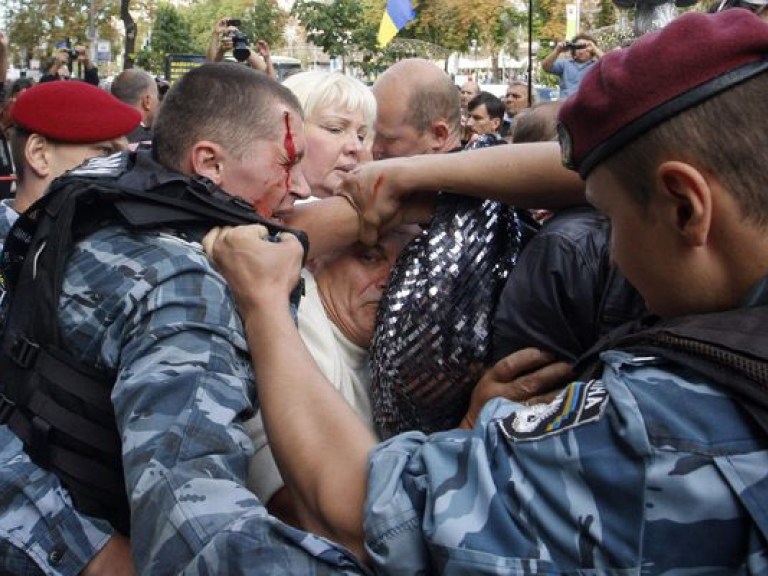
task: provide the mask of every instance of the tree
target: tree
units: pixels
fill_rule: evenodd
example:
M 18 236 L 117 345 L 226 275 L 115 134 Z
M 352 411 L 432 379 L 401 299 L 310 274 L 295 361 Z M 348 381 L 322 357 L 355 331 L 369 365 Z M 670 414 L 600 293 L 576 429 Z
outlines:
M 196 49 L 191 39 L 190 26 L 175 7 L 169 4 L 161 4 L 157 9 L 151 39 L 149 46 L 141 51 L 137 56 L 136 61 L 144 68 L 156 72 L 163 70 L 166 55 L 174 53 L 204 53 Z
M 272 48 L 281 47 L 284 43 L 283 32 L 289 18 L 289 13 L 281 9 L 275 0 L 255 0 L 254 5 L 245 12 L 242 29 L 253 43 L 257 40 L 266 40 Z
M 68 42 L 72 45 L 79 44 L 87 44 L 89 40 L 90 20 L 93 16 L 93 29 L 100 38 L 114 41 L 119 37 L 119 33 L 112 25 L 113 20 L 117 15 L 119 6 L 109 0 L 70 0 L 66 2 L 55 0 L 17 0 L 7 6 L 8 33 L 17 51 L 26 55 L 27 60 L 34 57 L 45 58 L 52 55 L 59 43 Z M 21 62 L 25 67 L 28 62 Z
M 293 5 L 292 13 L 299 21 L 306 31 L 307 39 L 320 48 L 331 57 L 345 57 L 354 50 L 369 49 L 371 40 L 371 30 L 359 27 L 360 15 L 363 10 L 363 6 L 359 0 L 333 0 L 328 3 L 315 0 L 299 0 Z
M 135 51 L 135 44 L 136 40 L 137 26 L 129 10 L 130 6 L 131 0 L 121 0 L 120 7 L 120 14 L 124 25 L 125 33 L 125 42 L 123 64 L 123 69 L 133 68 L 133 55 Z
M 222 18 L 226 17 L 247 20 L 246 10 L 253 4 L 253 0 L 200 0 L 184 8 L 180 8 L 179 12 L 188 24 L 193 45 L 196 53 L 205 54 L 209 45 L 212 31 L 216 23 Z

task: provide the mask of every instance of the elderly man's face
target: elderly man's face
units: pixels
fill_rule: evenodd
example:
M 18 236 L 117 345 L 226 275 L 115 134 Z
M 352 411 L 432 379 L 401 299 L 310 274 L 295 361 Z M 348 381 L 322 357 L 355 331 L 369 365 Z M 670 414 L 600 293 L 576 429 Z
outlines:
M 403 226 L 382 237 L 377 245 L 372 247 L 356 244 L 346 250 L 317 259 L 311 265 L 325 311 L 329 318 L 352 343 L 364 348 L 369 348 L 373 335 L 377 310 L 389 277 L 391 269 L 403 248 L 418 233 L 418 226 Z
M 513 116 L 529 105 L 528 100 L 527 87 L 520 85 L 508 86 L 505 97 L 505 108 L 508 115 Z

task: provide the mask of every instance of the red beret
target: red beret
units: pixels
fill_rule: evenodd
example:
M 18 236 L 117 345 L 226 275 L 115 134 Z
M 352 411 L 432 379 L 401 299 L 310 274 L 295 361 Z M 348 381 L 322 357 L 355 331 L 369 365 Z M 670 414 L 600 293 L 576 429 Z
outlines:
M 751 12 L 741 9 L 732 9 L 715 14 L 689 13 L 680 16 L 659 31 L 642 36 L 629 47 L 605 54 L 584 77 L 577 92 L 565 101 L 560 111 L 558 128 L 564 165 L 578 171 L 583 178 L 601 162 L 647 131 L 679 113 L 768 69 L 768 25 Z
M 11 115 L 13 122 L 29 132 L 39 134 L 56 141 L 70 143 L 91 143 L 109 140 L 124 136 L 133 130 L 140 122 L 141 116 L 138 110 L 120 101 L 106 91 L 85 82 L 77 81 L 53 81 L 35 85 L 19 95 L 11 110 Z

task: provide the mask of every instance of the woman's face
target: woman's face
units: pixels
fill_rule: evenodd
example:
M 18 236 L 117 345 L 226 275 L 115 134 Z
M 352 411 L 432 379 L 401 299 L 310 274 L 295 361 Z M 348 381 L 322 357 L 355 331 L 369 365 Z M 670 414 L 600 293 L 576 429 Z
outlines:
M 334 191 L 341 181 L 342 175 L 350 171 L 360 163 L 369 157 L 369 151 L 365 150 L 370 139 L 366 140 L 367 130 L 362 109 L 352 112 L 342 110 L 331 105 L 316 110 L 305 122 L 306 154 L 302 163 L 302 169 L 313 196 L 322 197 L 333 195 Z

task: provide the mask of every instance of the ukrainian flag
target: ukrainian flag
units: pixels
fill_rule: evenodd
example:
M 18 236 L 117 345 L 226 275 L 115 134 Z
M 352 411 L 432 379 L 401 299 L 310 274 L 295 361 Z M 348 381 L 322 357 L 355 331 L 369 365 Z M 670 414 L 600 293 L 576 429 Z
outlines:
M 378 34 L 378 43 L 380 47 L 384 48 L 407 23 L 415 18 L 415 13 L 411 5 L 410 0 L 387 0 L 387 4 L 386 9 L 383 15 Z

